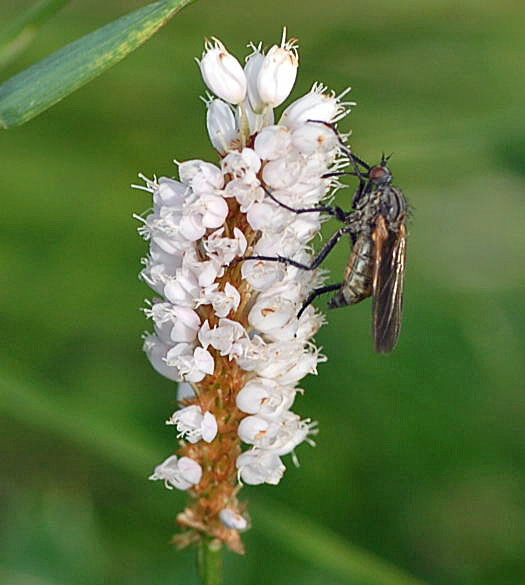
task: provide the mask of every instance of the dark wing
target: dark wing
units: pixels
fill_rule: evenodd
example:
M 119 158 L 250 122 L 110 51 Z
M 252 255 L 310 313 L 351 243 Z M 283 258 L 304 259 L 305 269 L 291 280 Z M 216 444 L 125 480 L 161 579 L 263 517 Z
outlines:
M 403 304 L 403 291 L 406 255 L 406 243 L 407 235 L 405 222 L 403 217 L 396 232 L 389 230 L 384 216 L 380 215 L 377 219 L 375 228 L 372 235 L 375 245 L 375 259 L 373 283 L 373 329 L 375 350 L 380 353 L 388 353 L 393 350 L 397 342 L 401 327 Z

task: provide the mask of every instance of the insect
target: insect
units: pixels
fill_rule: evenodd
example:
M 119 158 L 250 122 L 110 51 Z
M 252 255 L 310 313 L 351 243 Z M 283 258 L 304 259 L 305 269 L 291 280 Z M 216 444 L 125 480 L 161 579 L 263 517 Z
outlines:
M 348 213 L 336 206 L 319 205 L 303 209 L 295 209 L 281 202 L 263 186 L 267 195 L 279 205 L 297 214 L 322 211 L 334 217 L 344 224 L 336 231 L 309 265 L 281 256 L 245 256 L 234 261 L 252 260 L 277 261 L 306 270 L 313 270 L 319 267 L 338 242 L 345 234 L 349 234 L 353 245 L 350 257 L 344 273 L 343 282 L 314 289 L 304 302 L 298 316 L 321 294 L 337 291 L 328 304 L 330 308 L 352 305 L 372 296 L 373 300 L 373 333 L 375 350 L 380 353 L 390 353 L 398 341 L 402 319 L 404 274 L 405 274 L 408 204 L 401 190 L 392 184 L 393 177 L 388 165 L 388 158 L 383 155 L 379 164 L 370 166 L 350 151 L 338 134 L 342 149 L 354 168 L 354 172 L 338 172 L 328 176 L 348 174 L 359 176 L 359 185 L 353 197 L 352 208 Z
M 405 274 L 408 204 L 401 190 L 392 185 L 392 174 L 387 164 L 388 160 L 384 156 L 379 164 L 368 169 L 366 180 L 362 180 L 354 198 L 353 213 L 357 215 L 358 231 L 353 233 L 353 248 L 344 275 L 344 279 L 340 287 L 329 303 L 330 308 L 340 307 L 355 304 L 372 295 L 373 300 L 373 333 L 375 350 L 380 353 L 388 353 L 393 350 L 399 337 L 402 318 L 404 274 Z M 321 293 L 321 289 L 316 289 L 306 301 L 310 301 Z

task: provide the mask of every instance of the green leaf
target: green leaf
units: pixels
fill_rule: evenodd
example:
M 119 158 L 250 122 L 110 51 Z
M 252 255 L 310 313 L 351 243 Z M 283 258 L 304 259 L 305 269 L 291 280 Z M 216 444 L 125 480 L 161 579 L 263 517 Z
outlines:
M 193 0 L 165 0 L 155 2 L 124 16 L 68 45 L 3 83 L 0 87 L 0 128 L 9 128 L 27 122 L 118 62 L 146 41 L 174 15 Z
M 110 424 L 92 416 L 88 412 L 48 397 L 53 395 L 38 383 L 25 381 L 19 377 L 10 375 L 8 366 L 2 365 L 0 369 L 0 412 L 24 424 L 30 421 L 31 425 L 51 433 L 59 434 L 61 438 L 77 443 L 79 447 L 92 449 L 96 454 L 110 460 L 123 471 L 144 477 L 159 457 L 159 452 L 142 437 L 135 436 L 130 429 L 119 428 L 114 422 Z M 419 580 L 373 554 L 353 545 L 335 533 L 272 499 L 259 497 L 252 505 L 253 515 L 256 519 L 253 530 L 260 530 L 274 539 L 285 549 L 313 565 L 321 571 L 346 579 L 346 583 L 360 585 L 426 585 Z
M 31 41 L 34 37 L 39 27 L 56 14 L 70 0 L 41 0 L 24 12 L 17 18 L 8 24 L 8 26 L 0 31 L 0 67 L 3 67 L 15 58 Z

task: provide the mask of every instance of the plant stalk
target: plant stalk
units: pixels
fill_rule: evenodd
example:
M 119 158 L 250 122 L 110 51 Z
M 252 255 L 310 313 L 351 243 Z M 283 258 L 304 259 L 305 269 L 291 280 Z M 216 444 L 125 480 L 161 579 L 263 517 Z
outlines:
M 212 539 L 203 537 L 198 544 L 197 555 L 197 559 L 198 571 L 201 585 L 223 585 L 223 547 L 221 542 L 217 539 Z

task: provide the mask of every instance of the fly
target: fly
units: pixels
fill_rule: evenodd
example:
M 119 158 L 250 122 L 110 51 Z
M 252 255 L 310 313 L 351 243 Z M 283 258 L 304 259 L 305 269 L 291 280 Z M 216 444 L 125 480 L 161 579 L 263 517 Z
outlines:
M 319 267 L 341 238 L 348 233 L 353 245 L 342 283 L 327 285 L 314 289 L 304 302 L 298 316 L 320 295 L 336 291 L 329 303 L 330 308 L 352 305 L 372 296 L 373 300 L 373 334 L 375 350 L 380 353 L 390 353 L 394 348 L 399 338 L 403 308 L 403 292 L 406 257 L 408 203 L 401 190 L 392 185 L 392 174 L 387 164 L 389 159 L 383 155 L 380 163 L 372 167 L 351 152 L 332 125 L 321 122 L 335 130 L 344 151 L 355 172 L 339 172 L 324 176 L 350 174 L 359 177 L 360 183 L 354 195 L 352 209 L 347 213 L 339 207 L 320 204 L 310 208 L 296 209 L 281 202 L 262 184 L 266 194 L 277 204 L 294 213 L 325 212 L 343 223 L 342 227 L 336 231 L 309 265 L 281 256 L 252 255 L 235 259 L 233 263 L 248 260 L 276 261 L 306 270 L 314 270 Z
M 403 291 L 406 257 L 406 241 L 407 237 L 406 220 L 409 206 L 401 190 L 391 185 L 392 175 L 387 165 L 387 160 L 384 156 L 380 164 L 369 169 L 366 182 L 360 186 L 354 199 L 354 211 L 361 217 L 358 234 L 354 235 L 355 242 L 345 272 L 343 282 L 338 291 L 329 303 L 330 309 L 355 304 L 368 297 L 373 296 L 373 333 L 375 350 L 380 353 L 388 353 L 393 350 L 398 340 L 401 326 L 403 306 Z M 315 298 L 313 292 L 308 300 Z

